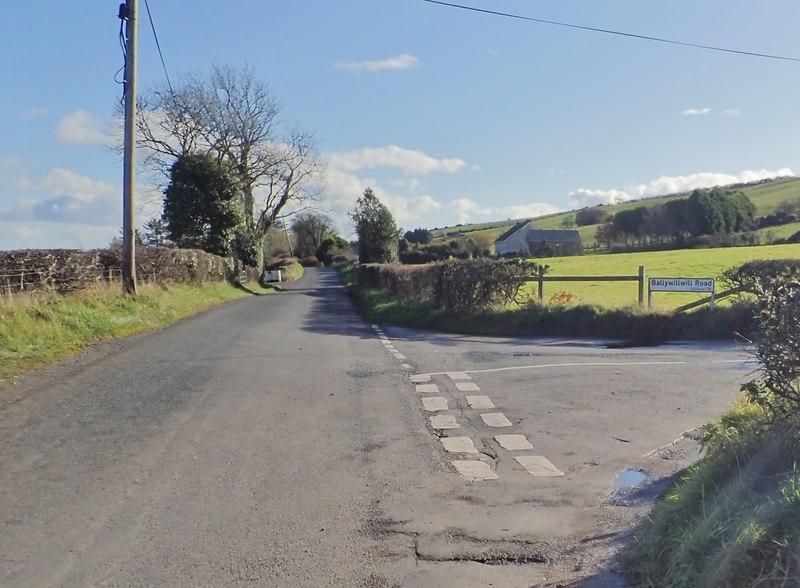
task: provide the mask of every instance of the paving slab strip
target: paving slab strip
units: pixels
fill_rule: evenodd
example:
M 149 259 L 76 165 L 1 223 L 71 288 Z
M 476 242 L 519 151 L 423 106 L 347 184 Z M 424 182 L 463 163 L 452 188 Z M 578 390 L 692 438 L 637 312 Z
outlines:
M 470 437 L 442 437 L 441 441 L 446 451 L 450 453 L 456 453 L 477 454 L 479 453 Z
M 455 460 L 451 462 L 458 472 L 460 474 L 469 481 L 474 481 L 493 480 L 498 479 L 498 475 L 492 471 L 488 464 L 482 461 L 472 460 Z
M 465 398 L 471 409 L 488 409 L 495 408 L 495 406 L 488 396 L 469 396 L 468 394 Z
M 447 375 L 450 379 L 454 381 L 459 380 L 471 380 L 472 378 L 465 372 L 448 372 Z
M 449 415 L 436 415 L 429 418 L 432 428 L 439 430 L 452 429 L 456 429 L 461 427 L 456 421 L 455 416 Z
M 510 451 L 529 450 L 533 448 L 533 446 L 524 435 L 512 434 L 507 435 L 496 435 L 494 438 L 502 448 Z
M 511 422 L 507 419 L 503 413 L 485 413 L 480 415 L 482 419 L 487 426 L 494 427 L 509 427 L 513 426 Z
M 444 397 L 426 397 L 421 399 L 425 410 L 431 412 L 448 410 L 448 400 Z
M 514 458 L 527 472 L 536 477 L 557 477 L 564 476 L 564 473 L 559 470 L 548 460 L 542 456 L 521 456 Z

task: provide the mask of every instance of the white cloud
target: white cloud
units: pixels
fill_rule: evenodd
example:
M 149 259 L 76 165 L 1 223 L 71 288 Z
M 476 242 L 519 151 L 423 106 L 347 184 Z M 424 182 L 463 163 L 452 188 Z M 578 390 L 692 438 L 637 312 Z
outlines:
M 682 114 L 686 116 L 699 116 L 706 115 L 711 113 L 711 108 L 692 108 L 682 111 Z
M 459 224 L 464 224 L 475 218 L 475 216 L 481 216 L 485 217 L 492 214 L 492 208 L 484 206 L 468 198 L 459 198 L 450 202 L 447 207 L 454 212 Z
M 64 143 L 85 144 L 107 144 L 111 138 L 111 130 L 108 123 L 101 118 L 86 111 L 78 110 L 62 118 L 56 129 L 56 136 L 58 140 Z
M 30 239 L 43 237 L 45 233 L 42 227 L 18 225 L 15 225 L 8 228 L 10 232 L 14 237 L 21 239 Z
M 27 120 L 42 118 L 49 116 L 49 111 L 45 109 L 36 107 L 32 107 L 23 112 L 23 118 Z
M 720 112 L 720 116 L 725 117 L 737 117 L 741 116 L 741 112 L 737 109 L 727 109 Z
M 348 171 L 386 167 L 395 167 L 401 169 L 406 175 L 422 175 L 434 172 L 455 173 L 466 166 L 466 162 L 457 158 L 449 158 L 437 159 L 417 150 L 404 149 L 395 145 L 391 145 L 382 148 L 369 148 L 348 152 L 336 152 L 328 154 L 327 158 L 331 166 Z
M 789 168 L 782 168 L 777 170 L 746 170 L 737 175 L 721 173 L 707 172 L 697 173 L 684 176 L 662 176 L 647 183 L 633 186 L 625 190 L 612 189 L 608 190 L 596 190 L 581 188 L 568 194 L 570 201 L 577 206 L 589 206 L 597 204 L 612 204 L 635 199 L 687 192 L 695 189 L 754 182 L 773 178 L 795 176 L 794 172 Z
M 409 54 L 402 54 L 382 60 L 355 62 L 339 62 L 334 65 L 338 69 L 343 69 L 356 72 L 366 71 L 373 72 L 378 72 L 388 70 L 405 70 L 412 69 L 418 66 L 419 62 L 418 58 Z
M 506 218 L 525 218 L 542 216 L 555 213 L 560 211 L 560 209 L 552 205 L 545 203 L 530 203 L 528 204 L 508 206 L 501 209 L 502 216 Z
M 106 224 L 119 221 L 121 205 L 121 189 L 109 183 L 92 179 L 63 168 L 54 168 L 40 179 L 32 180 L 26 177 L 18 178 L 16 184 L 18 189 L 31 194 L 18 199 L 12 210 L 0 210 L 0 220 L 42 221 L 91 224 Z

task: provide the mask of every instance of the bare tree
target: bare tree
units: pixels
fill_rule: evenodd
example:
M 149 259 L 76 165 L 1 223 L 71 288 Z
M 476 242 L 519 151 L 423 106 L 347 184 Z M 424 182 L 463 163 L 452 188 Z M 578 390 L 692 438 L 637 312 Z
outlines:
M 155 87 L 141 99 L 137 123 L 138 145 L 144 153 L 145 163 L 164 171 L 181 155 L 196 153 L 208 153 L 232 163 L 241 181 L 243 210 L 248 234 L 262 239 L 285 208 L 301 209 L 319 195 L 315 189 L 323 171 L 312 133 L 291 128 L 283 137 L 280 132 L 279 117 L 281 108 L 268 85 L 257 79 L 249 67 L 235 68 L 223 65 L 213 67 L 207 75 L 189 75 L 179 85 Z
M 291 227 L 292 233 L 294 234 L 299 256 L 304 257 L 317 254 L 321 247 L 324 240 L 329 237 L 335 235 L 335 226 L 331 218 L 317 211 L 304 211 L 294 217 Z

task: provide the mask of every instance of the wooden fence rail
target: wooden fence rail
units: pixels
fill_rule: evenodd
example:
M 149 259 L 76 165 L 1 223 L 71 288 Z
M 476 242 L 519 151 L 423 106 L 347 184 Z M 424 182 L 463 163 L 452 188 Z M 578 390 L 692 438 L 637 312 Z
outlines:
M 604 276 L 546 276 L 544 267 L 540 267 L 537 276 L 532 276 L 524 281 L 538 282 L 538 298 L 541 303 L 544 298 L 544 282 L 615 282 L 624 281 L 638 282 L 638 299 L 639 305 L 644 305 L 646 289 L 646 268 L 642 264 L 639 268 L 638 275 Z

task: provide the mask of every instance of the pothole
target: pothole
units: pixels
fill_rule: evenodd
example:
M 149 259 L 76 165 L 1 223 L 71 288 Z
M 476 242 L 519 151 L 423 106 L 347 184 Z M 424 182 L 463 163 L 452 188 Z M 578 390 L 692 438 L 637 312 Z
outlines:
M 639 469 L 630 468 L 625 470 L 614 479 L 614 486 L 619 490 L 628 490 L 638 488 L 646 484 L 649 479 L 649 474 L 643 470 Z
M 547 564 L 552 562 L 545 549 L 548 544 L 521 537 L 514 537 L 502 540 L 482 539 L 451 531 L 429 537 L 420 537 L 416 546 L 416 555 L 418 560 L 433 562 L 472 562 L 489 565 L 532 564 Z

